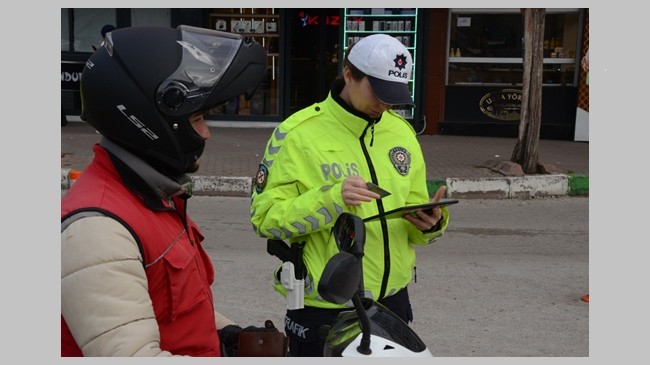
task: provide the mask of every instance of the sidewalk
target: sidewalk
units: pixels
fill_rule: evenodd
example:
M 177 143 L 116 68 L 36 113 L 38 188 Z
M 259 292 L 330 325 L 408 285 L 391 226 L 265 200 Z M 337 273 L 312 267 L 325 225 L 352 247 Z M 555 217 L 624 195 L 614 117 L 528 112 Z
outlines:
M 588 195 L 589 153 L 589 142 L 541 140 L 538 149 L 540 163 L 544 163 L 552 173 L 548 174 L 521 176 L 507 176 L 488 167 L 509 160 L 517 141 L 512 138 L 437 135 L 419 135 L 427 167 L 429 190 L 433 191 L 443 184 L 447 185 L 447 198 L 530 198 L 546 196 Z M 217 195 L 250 196 L 252 182 L 272 128 L 249 128 L 225 127 L 216 122 L 209 122 L 212 137 L 206 144 L 199 171 L 193 177 L 195 195 Z M 61 129 L 61 189 L 68 189 L 68 173 L 71 169 L 82 170 L 93 160 L 92 145 L 100 140 L 101 136 L 90 126 L 84 122 L 71 121 Z

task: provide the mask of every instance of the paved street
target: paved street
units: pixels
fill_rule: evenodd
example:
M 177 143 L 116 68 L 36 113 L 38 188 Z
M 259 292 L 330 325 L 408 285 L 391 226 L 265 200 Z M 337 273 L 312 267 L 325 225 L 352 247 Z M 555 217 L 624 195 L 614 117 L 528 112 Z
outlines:
M 417 281 L 409 286 L 415 317 L 412 327 L 438 357 L 589 357 L 589 304 L 579 299 L 589 291 L 589 198 L 567 197 L 529 200 L 464 200 L 451 207 L 451 225 L 446 235 L 434 245 L 418 248 Z M 195 196 L 189 202 L 190 213 L 206 233 L 206 248 L 216 267 L 216 282 L 214 287 L 217 309 L 243 325 L 260 325 L 266 319 L 272 319 L 277 326 L 282 326 L 285 307 L 282 297 L 271 288 L 271 274 L 280 261 L 266 253 L 266 241 L 253 233 L 248 218 L 249 198 Z

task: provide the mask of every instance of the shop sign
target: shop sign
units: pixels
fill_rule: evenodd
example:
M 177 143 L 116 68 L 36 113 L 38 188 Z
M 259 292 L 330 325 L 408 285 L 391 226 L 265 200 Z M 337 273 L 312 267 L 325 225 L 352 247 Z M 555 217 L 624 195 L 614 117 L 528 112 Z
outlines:
M 519 121 L 520 119 L 522 92 L 518 89 L 501 89 L 501 90 L 490 92 L 482 97 L 479 103 L 480 108 L 483 113 L 490 118 L 507 121 Z
M 304 11 L 300 11 L 298 15 L 302 23 L 302 27 L 312 26 L 319 25 L 322 21 L 318 15 L 310 15 Z M 330 26 L 340 26 L 340 16 L 336 15 L 328 15 L 323 18 L 325 25 Z M 360 20 L 356 20 L 357 22 Z
M 71 62 L 61 61 L 61 90 L 69 90 L 78 91 L 80 87 L 80 82 L 81 76 L 85 62 Z

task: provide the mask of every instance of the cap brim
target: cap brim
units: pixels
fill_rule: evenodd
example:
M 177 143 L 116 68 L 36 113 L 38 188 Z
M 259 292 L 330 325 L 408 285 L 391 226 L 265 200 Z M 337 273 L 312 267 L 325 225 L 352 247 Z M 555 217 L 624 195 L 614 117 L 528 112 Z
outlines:
M 412 98 L 407 84 L 382 80 L 368 75 L 368 79 L 372 87 L 375 94 L 380 101 L 386 104 L 393 105 L 409 105 L 413 106 L 415 105 Z

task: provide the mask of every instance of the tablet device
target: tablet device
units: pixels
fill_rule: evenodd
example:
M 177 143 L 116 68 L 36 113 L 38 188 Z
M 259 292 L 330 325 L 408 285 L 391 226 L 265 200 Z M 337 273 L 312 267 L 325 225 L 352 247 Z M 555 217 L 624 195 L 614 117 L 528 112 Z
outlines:
M 442 199 L 437 202 L 431 202 L 422 204 L 414 205 L 410 205 L 394 209 L 384 213 L 373 216 L 363 219 L 364 222 L 370 221 L 384 217 L 387 219 L 400 218 L 407 214 L 416 212 L 419 210 L 428 210 L 427 214 L 431 214 L 433 208 L 437 206 L 445 206 L 455 204 L 459 202 L 457 199 Z

